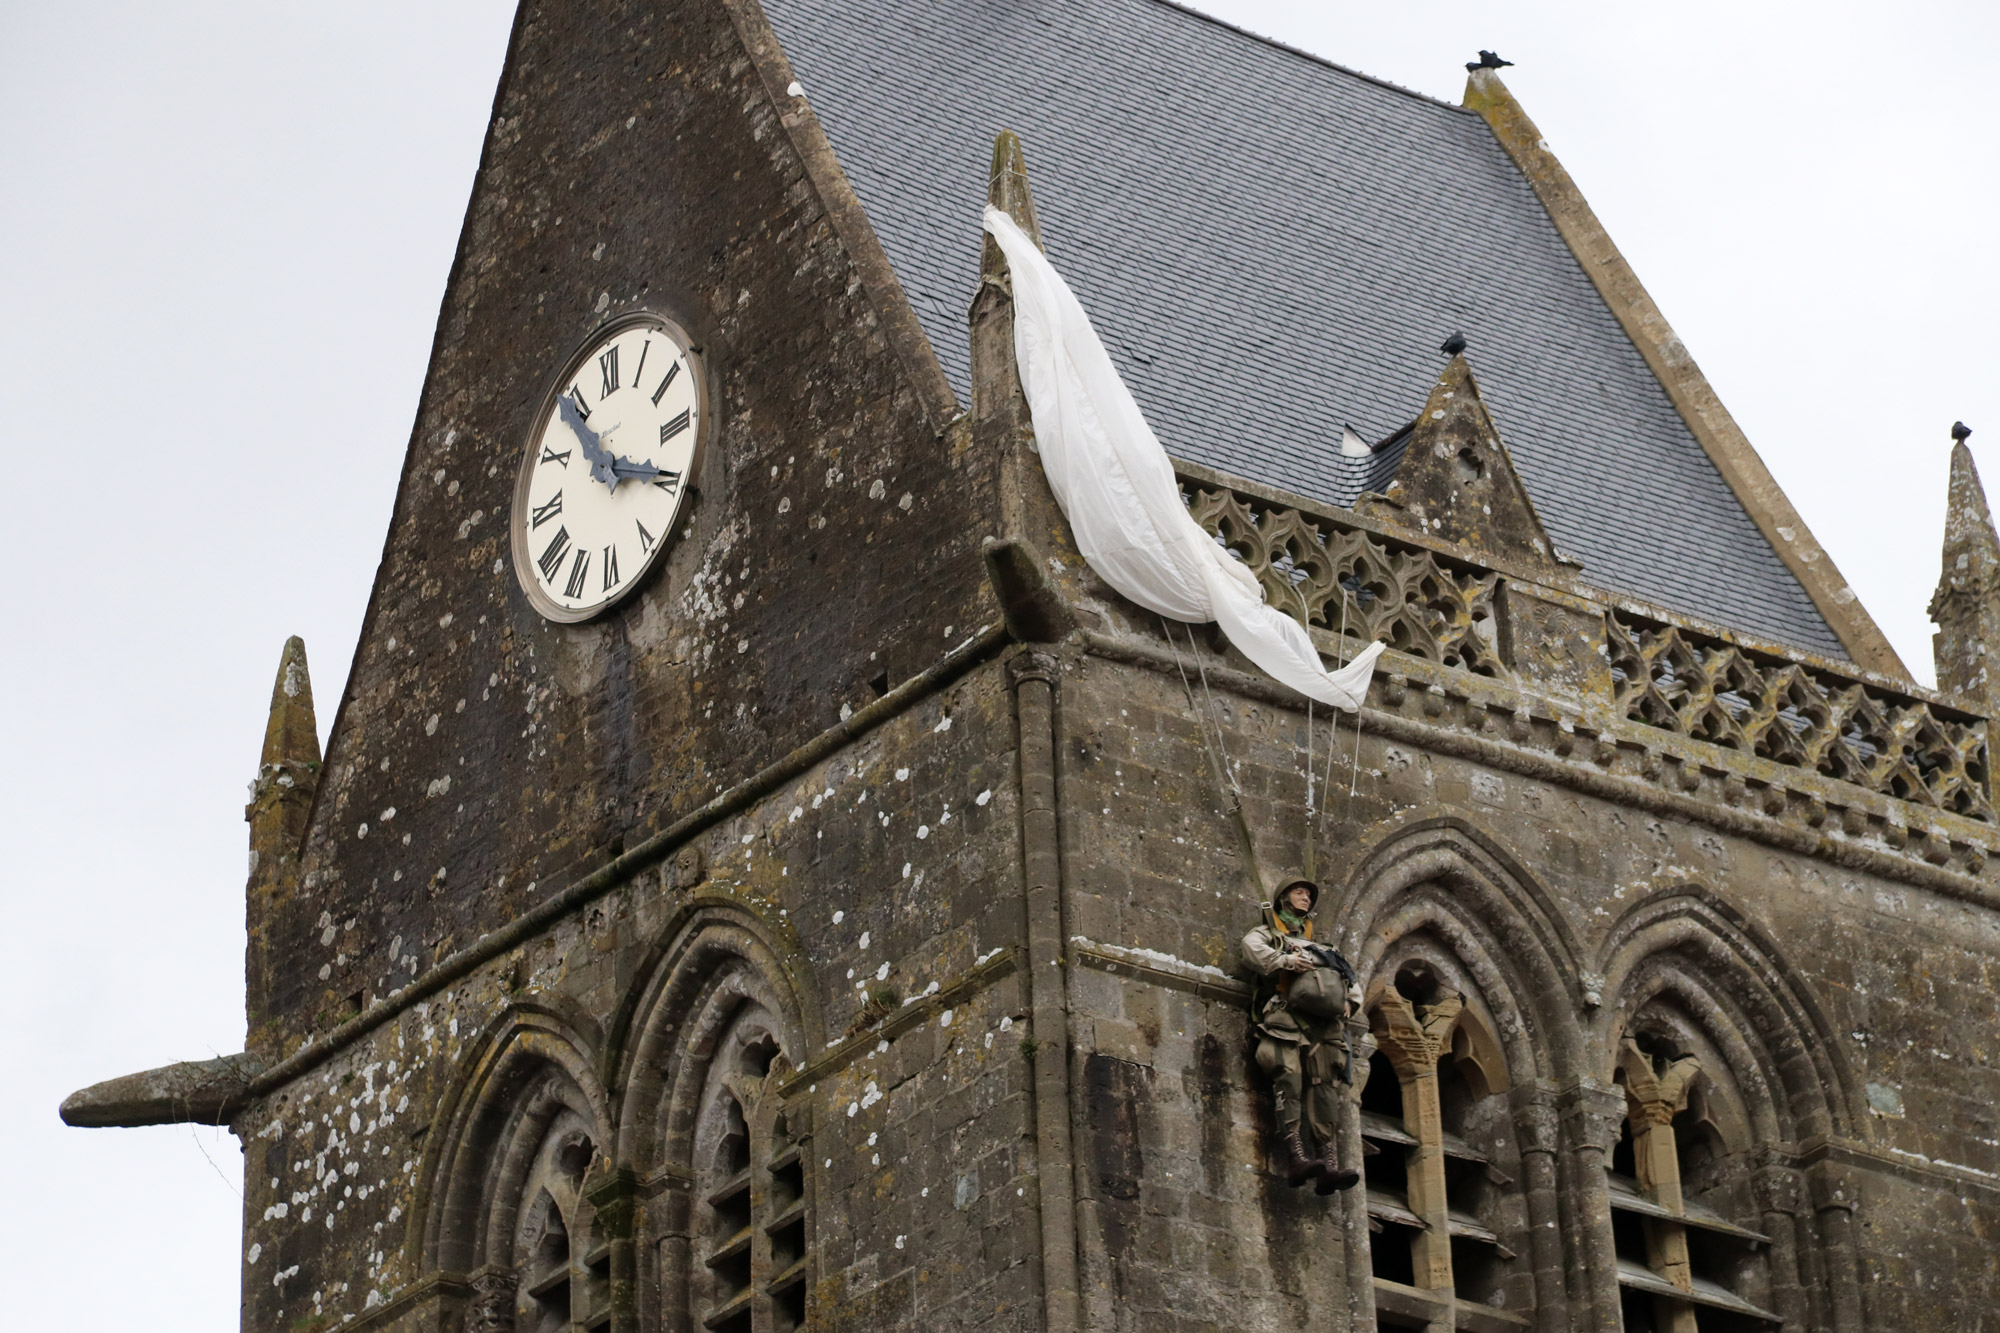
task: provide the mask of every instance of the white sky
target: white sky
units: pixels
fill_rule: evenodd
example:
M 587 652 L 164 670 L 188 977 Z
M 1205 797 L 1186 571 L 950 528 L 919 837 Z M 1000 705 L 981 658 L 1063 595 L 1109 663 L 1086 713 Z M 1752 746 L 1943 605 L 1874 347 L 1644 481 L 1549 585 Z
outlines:
M 66 1131 L 54 1117 L 61 1096 L 96 1079 L 241 1048 L 243 806 L 283 638 L 306 636 L 324 730 L 339 696 L 380 548 L 511 18 L 506 3 L 0 3 L 0 419 L 8 422 L 0 705 L 0 889 L 9 1020 L 0 1039 L 1 1243 L 11 1325 L 209 1331 L 235 1323 L 240 1155 L 226 1131 Z M 1985 343 L 1996 311 L 1996 153 L 1990 100 L 2000 5 L 1930 3 L 1423 4 L 1207 0 L 1206 10 L 1363 70 L 1454 101 L 1478 47 L 1519 62 L 1505 75 L 1788 493 L 1915 672 L 1930 679 L 1927 601 L 1935 580 L 1950 422 L 1965 418 L 1984 458 L 2000 440 L 2000 392 Z

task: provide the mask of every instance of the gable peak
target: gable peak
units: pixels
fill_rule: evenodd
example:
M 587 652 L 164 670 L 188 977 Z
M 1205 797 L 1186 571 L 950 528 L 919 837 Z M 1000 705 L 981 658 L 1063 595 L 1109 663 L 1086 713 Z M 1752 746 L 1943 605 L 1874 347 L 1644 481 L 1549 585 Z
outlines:
M 1488 556 L 1549 566 L 1557 562 L 1554 548 L 1480 394 L 1460 338 L 1453 337 L 1458 346 L 1433 385 L 1390 484 L 1382 494 L 1364 496 L 1357 509 Z

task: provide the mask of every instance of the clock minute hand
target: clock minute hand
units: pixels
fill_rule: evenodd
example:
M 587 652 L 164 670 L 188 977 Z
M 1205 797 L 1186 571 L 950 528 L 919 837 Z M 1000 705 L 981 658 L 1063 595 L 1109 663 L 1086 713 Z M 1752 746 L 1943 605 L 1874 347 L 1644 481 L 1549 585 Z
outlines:
M 590 477 L 615 490 L 618 479 L 614 472 L 614 457 L 602 446 L 599 433 L 589 428 L 584 415 L 570 394 L 559 395 L 559 414 L 565 425 L 569 427 L 577 439 L 586 460 L 590 465 Z

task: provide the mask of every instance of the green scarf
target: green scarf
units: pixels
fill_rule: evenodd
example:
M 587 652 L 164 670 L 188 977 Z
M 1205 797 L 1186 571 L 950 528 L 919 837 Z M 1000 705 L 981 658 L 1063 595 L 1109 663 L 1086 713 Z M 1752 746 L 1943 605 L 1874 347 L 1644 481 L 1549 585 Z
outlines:
M 1299 933 L 1304 926 L 1306 918 L 1302 915 L 1296 914 L 1287 906 L 1278 906 L 1276 914 L 1278 919 L 1290 933 Z

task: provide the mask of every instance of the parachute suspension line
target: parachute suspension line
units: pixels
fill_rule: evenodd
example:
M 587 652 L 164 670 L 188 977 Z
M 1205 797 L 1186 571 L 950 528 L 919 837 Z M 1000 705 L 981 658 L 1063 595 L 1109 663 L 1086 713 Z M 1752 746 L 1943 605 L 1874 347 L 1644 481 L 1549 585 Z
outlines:
M 1305 769 L 1306 786 L 1304 856 L 1303 872 L 1306 879 L 1316 881 L 1315 801 L 1314 780 L 1315 773 L 1313 739 L 1314 721 L 1313 699 L 1308 695 L 1307 726 L 1307 761 Z
M 1206 676 L 1204 662 L 1197 656 L 1197 668 L 1217 738 L 1217 744 L 1222 756 L 1224 772 L 1240 807 L 1241 793 L 1240 785 L 1227 759 L 1222 722 L 1219 710 L 1213 698 Z M 1190 641 L 1191 653 L 1195 645 L 1190 628 Z
M 1339 749 L 1337 713 L 1331 725 L 1324 780 L 1321 785 L 1328 792 L 1332 791 L 1332 773 L 1336 755 Z M 1342 593 L 1342 610 L 1339 646 L 1344 650 L 1348 604 L 1348 591 L 1344 583 L 1340 585 Z M 1323 832 L 1327 806 L 1322 805 L 1318 812 L 1320 832 Z M 1343 665 L 1340 661 L 1342 654 L 1337 651 L 1335 659 Z
M 1356 703 L 1356 732 L 1351 767 L 1350 791 L 1348 804 L 1350 811 L 1358 782 L 1358 766 L 1361 741 L 1362 706 L 1365 702 L 1365 690 L 1362 697 Z
M 1267 892 L 1255 855 L 1254 844 L 1242 805 L 1240 787 L 1228 766 L 1221 723 L 1208 690 L 1205 669 L 1197 656 L 1197 667 L 1211 707 L 1209 711 L 1215 728 L 1215 743 L 1211 745 L 1203 710 L 1196 698 L 1168 621 L 1162 616 L 1161 624 L 1170 646 L 1213 773 L 1237 836 L 1244 875 L 1253 899 L 1262 901 Z M 1196 648 L 1191 626 L 1189 630 L 1190 652 Z

